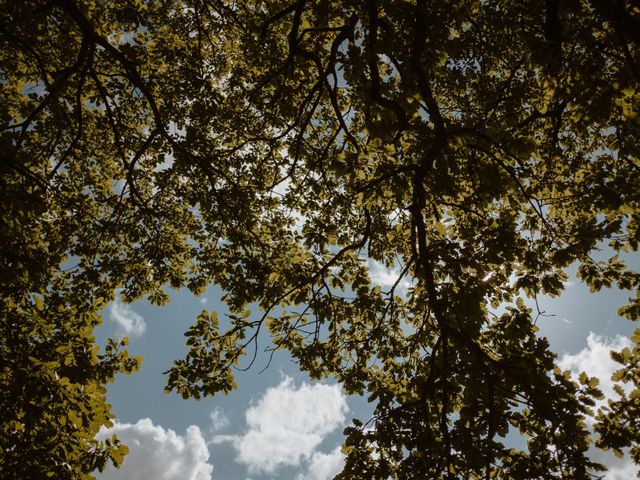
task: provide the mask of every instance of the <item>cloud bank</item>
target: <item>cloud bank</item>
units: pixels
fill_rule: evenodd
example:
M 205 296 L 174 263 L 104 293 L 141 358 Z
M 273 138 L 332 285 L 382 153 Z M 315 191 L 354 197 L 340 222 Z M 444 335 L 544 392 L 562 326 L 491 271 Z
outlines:
M 348 410 L 346 399 L 339 386 L 333 385 L 303 383 L 300 387 L 296 387 L 291 378 L 287 377 L 276 387 L 267 389 L 263 396 L 245 413 L 247 431 L 241 435 L 219 435 L 214 438 L 214 443 L 230 442 L 237 452 L 237 461 L 247 466 L 250 472 L 261 472 L 272 473 L 282 465 L 298 466 L 304 461 L 310 461 L 310 467 L 314 469 L 311 478 L 322 478 L 321 466 L 314 466 L 321 458 L 315 450 L 327 435 L 345 423 L 345 415 Z M 338 463 L 335 453 L 325 455 L 331 464 L 327 468 L 334 468 Z
M 188 427 L 184 436 L 178 435 L 173 431 L 154 424 L 148 417 L 133 424 L 115 422 L 114 426 L 109 429 L 102 427 L 97 436 L 98 439 L 105 439 L 115 434 L 129 447 L 129 452 L 119 470 L 110 465 L 103 473 L 95 473 L 97 480 L 147 480 L 151 479 L 174 480 L 212 480 L 213 465 L 208 463 L 209 453 L 204 439 L 199 428 L 194 425 Z

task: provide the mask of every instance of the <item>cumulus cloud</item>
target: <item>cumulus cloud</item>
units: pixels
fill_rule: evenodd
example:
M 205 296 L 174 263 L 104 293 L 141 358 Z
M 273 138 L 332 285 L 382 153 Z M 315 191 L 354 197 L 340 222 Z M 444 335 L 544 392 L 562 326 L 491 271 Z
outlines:
M 209 453 L 204 439 L 199 428 L 194 425 L 188 427 L 184 436 L 178 435 L 173 431 L 154 424 L 146 417 L 133 424 L 115 422 L 114 426 L 109 429 L 102 427 L 96 438 L 105 439 L 115 434 L 129 447 L 129 452 L 119 470 L 110 465 L 104 472 L 95 474 L 98 480 L 145 480 L 152 479 L 175 480 L 212 480 L 213 465 L 208 463 Z
M 575 354 L 565 354 L 558 363 L 561 369 L 571 371 L 576 378 L 583 370 L 587 375 L 597 377 L 600 383 L 599 388 L 603 392 L 605 399 L 598 401 L 596 407 L 598 408 L 606 403 L 608 398 L 618 398 L 613 388 L 614 383 L 611 379 L 612 374 L 622 366 L 610 358 L 610 351 L 614 349 L 618 351 L 626 347 L 631 347 L 631 342 L 629 338 L 618 335 L 614 338 L 602 337 L 591 332 L 587 338 L 587 346 L 582 350 Z
M 384 290 L 389 290 L 394 286 L 401 274 L 401 269 L 397 268 L 389 268 L 377 261 L 372 259 L 367 259 L 367 265 L 369 269 L 369 276 L 372 284 L 380 286 Z M 396 288 L 396 294 L 400 294 L 407 291 L 411 284 L 406 275 L 398 284 Z
M 558 363 L 561 369 L 571 371 L 572 375 L 577 378 L 582 371 L 591 377 L 597 377 L 600 383 L 599 387 L 605 396 L 605 398 L 596 402 L 596 410 L 607 403 L 608 398 L 616 399 L 618 396 L 613 389 L 614 383 L 611 379 L 612 374 L 622 366 L 610 358 L 610 350 L 620 350 L 626 347 L 631 347 L 630 339 L 619 335 L 614 338 L 599 336 L 591 332 L 587 339 L 587 347 L 575 354 L 565 354 Z M 608 470 L 605 476 L 605 480 L 625 480 L 634 478 L 638 469 L 627 454 L 621 459 L 616 458 L 612 453 L 592 447 L 588 452 L 593 460 L 607 466 Z M 593 426 L 594 418 L 587 418 L 587 423 Z M 628 390 L 630 386 L 622 384 L 623 389 Z
M 245 415 L 248 430 L 242 435 L 219 435 L 213 438 L 215 443 L 230 442 L 237 452 L 237 461 L 247 466 L 250 472 L 263 472 L 272 473 L 279 467 L 285 465 L 298 466 L 305 460 L 313 459 L 315 450 L 327 435 L 345 423 L 345 415 L 348 410 L 346 398 L 338 385 L 333 385 L 304 383 L 297 388 L 290 377 L 286 377 L 277 387 L 269 388 L 256 404 L 248 409 Z
M 301 474 L 296 477 L 296 480 L 332 480 L 337 474 L 341 472 L 344 466 L 345 457 L 341 450 L 340 445 L 331 452 L 327 454 L 319 452 L 314 453 L 308 462 L 307 470 L 305 474 Z
M 140 315 L 132 310 L 130 306 L 121 302 L 119 298 L 118 298 L 111 304 L 110 311 L 110 319 L 117 324 L 121 334 L 129 336 L 138 336 L 145 332 L 146 326 L 144 318 Z

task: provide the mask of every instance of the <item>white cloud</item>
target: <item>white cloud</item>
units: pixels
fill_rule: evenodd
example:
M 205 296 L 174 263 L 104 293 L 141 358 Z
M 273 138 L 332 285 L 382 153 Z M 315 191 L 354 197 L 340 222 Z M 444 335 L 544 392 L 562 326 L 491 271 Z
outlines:
M 110 465 L 103 473 L 95 473 L 98 480 L 146 480 L 151 479 L 174 480 L 212 480 L 213 465 L 208 463 L 209 453 L 204 439 L 199 428 L 194 425 L 188 427 L 185 436 L 178 435 L 173 431 L 159 426 L 154 426 L 150 419 L 144 418 L 133 424 L 115 422 L 114 426 L 109 429 L 102 427 L 96 438 L 105 439 L 115 434 L 129 447 L 129 452 L 119 470 Z
M 219 431 L 225 429 L 229 424 L 229 420 L 220 407 L 216 407 L 209 415 L 211 421 L 212 431 Z
M 613 388 L 614 383 L 611 379 L 612 374 L 622 366 L 610 358 L 610 350 L 620 350 L 626 347 L 631 347 L 631 343 L 630 339 L 619 335 L 614 338 L 603 337 L 590 332 L 587 341 L 587 346 L 582 350 L 575 354 L 565 354 L 558 363 L 559 367 L 564 370 L 569 370 L 576 377 L 583 371 L 588 375 L 597 377 L 600 383 L 599 386 L 606 398 L 597 402 L 597 408 L 602 405 L 606 404 L 607 398 L 616 398 L 618 397 Z
M 297 389 L 291 378 L 287 377 L 277 387 L 268 389 L 257 403 L 248 409 L 245 415 L 248 429 L 243 435 L 219 435 L 213 438 L 215 443 L 231 442 L 237 452 L 237 461 L 247 466 L 251 472 L 263 472 L 272 473 L 281 465 L 299 466 L 302 461 L 311 459 L 316 448 L 328 434 L 344 424 L 348 408 L 345 396 L 338 385 L 315 384 L 311 385 L 304 383 Z
M 373 259 L 369 258 L 367 261 L 367 265 L 369 269 L 369 276 L 372 284 L 380 286 L 383 290 L 388 291 L 394 286 L 403 271 L 397 268 L 388 268 L 383 264 Z M 400 294 L 407 291 L 407 290 L 411 285 L 411 283 L 406 276 L 398 283 L 395 294 Z
M 296 480 L 332 480 L 337 474 L 341 472 L 344 466 L 345 457 L 341 450 L 340 445 L 331 452 L 327 454 L 319 452 L 314 453 L 308 462 L 308 466 L 307 471 L 304 475 L 300 474 L 296 477 Z
M 119 329 L 123 335 L 138 336 L 145 332 L 146 326 L 144 318 L 132 310 L 130 306 L 121 302 L 117 297 L 111 305 L 110 312 L 110 319 L 118 325 Z
M 600 381 L 599 387 L 605 396 L 605 398 L 596 402 L 596 410 L 607 403 L 608 398 L 616 399 L 618 396 L 613 389 L 614 383 L 611 379 L 612 374 L 622 366 L 610 358 L 610 350 L 620 350 L 626 347 L 631 347 L 631 340 L 619 335 L 614 338 L 603 337 L 590 332 L 587 341 L 587 347 L 575 354 L 565 354 L 558 363 L 561 369 L 571 371 L 573 376 L 577 378 L 583 370 L 589 377 L 596 376 Z M 626 453 L 622 459 L 617 458 L 610 452 L 591 447 L 589 451 L 590 457 L 595 461 L 607 466 L 608 470 L 604 476 L 605 480 L 624 480 L 635 478 L 638 468 Z M 587 423 L 591 428 L 594 418 L 587 418 Z M 622 388 L 628 391 L 631 387 L 622 383 Z
M 605 474 L 604 480 L 630 480 L 638 477 L 636 475 L 639 468 L 631 459 L 626 450 L 623 458 L 619 459 L 609 451 L 604 451 L 593 447 L 589 449 L 589 455 L 591 459 L 606 466 L 608 470 Z

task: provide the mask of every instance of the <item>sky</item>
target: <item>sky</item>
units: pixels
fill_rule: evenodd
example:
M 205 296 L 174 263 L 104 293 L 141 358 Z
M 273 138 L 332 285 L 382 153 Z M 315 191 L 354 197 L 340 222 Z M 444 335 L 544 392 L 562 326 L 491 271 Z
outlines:
M 201 297 L 195 297 L 187 291 L 170 291 L 171 302 L 163 307 L 153 306 L 143 300 L 127 306 L 117 299 L 103 311 L 105 322 L 96 332 L 97 340 L 103 344 L 108 337 L 129 336 L 129 353 L 145 358 L 141 370 L 130 376 L 120 375 L 108 388 L 108 400 L 116 417 L 113 428 L 100 430 L 99 438 L 115 433 L 129 446 L 129 453 L 120 469 L 109 468 L 96 477 L 100 480 L 148 479 L 181 480 L 328 480 L 341 470 L 343 459 L 340 449 L 343 429 L 355 418 L 368 420 L 373 409 L 363 398 L 346 395 L 336 383 L 311 381 L 284 352 L 277 352 L 267 369 L 262 371 L 267 361 L 266 355 L 259 356 L 254 367 L 245 372 L 235 372 L 238 389 L 226 396 L 220 395 L 199 400 L 184 400 L 177 394 L 163 392 L 166 380 L 163 373 L 171 367 L 172 361 L 184 357 L 186 350 L 184 333 L 201 311 L 225 310 L 220 302 L 221 292 L 211 286 Z M 618 367 L 609 356 L 610 350 L 630 346 L 629 337 L 636 326 L 615 314 L 617 309 L 626 302 L 631 293 L 614 289 L 593 294 L 572 275 L 562 296 L 553 299 L 546 297 L 538 297 L 538 307 L 545 313 L 538 318 L 539 334 L 547 337 L 561 367 L 577 375 L 582 371 L 599 378 L 604 394 L 615 397 L 609 375 Z M 611 454 L 593 449 L 590 455 L 610 467 L 606 480 L 627 480 L 635 477 L 636 469 L 628 458 L 617 459 Z M 374 263 L 369 264 L 372 282 L 388 287 L 394 283 L 398 273 Z M 631 266 L 637 268 L 640 261 L 637 255 L 631 259 Z

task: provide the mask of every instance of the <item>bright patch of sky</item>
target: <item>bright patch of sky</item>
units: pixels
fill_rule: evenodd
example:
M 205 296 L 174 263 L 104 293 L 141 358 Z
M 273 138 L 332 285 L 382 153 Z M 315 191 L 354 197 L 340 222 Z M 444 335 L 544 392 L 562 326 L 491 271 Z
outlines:
M 404 276 L 400 279 L 403 272 L 401 268 L 397 266 L 390 268 L 379 262 L 370 258 L 367 261 L 367 265 L 369 269 L 369 274 L 372 284 L 379 286 L 386 292 L 391 290 L 395 285 L 395 294 L 398 295 L 406 294 L 408 288 L 412 286 L 412 284 L 409 280 L 410 277 Z
M 133 310 L 130 306 L 121 302 L 119 298 L 116 298 L 109 310 L 110 319 L 117 325 L 118 336 L 129 336 L 133 337 L 142 335 L 146 329 L 146 324 L 144 318 Z
M 212 410 L 209 416 L 211 421 L 211 428 L 213 432 L 217 432 L 225 430 L 229 425 L 230 422 L 228 417 L 220 407 L 217 407 L 213 410 Z

